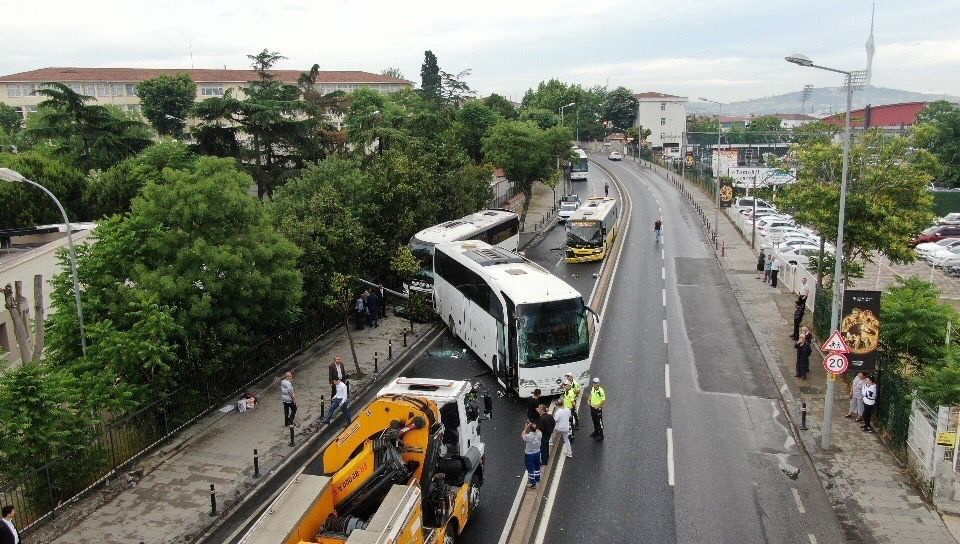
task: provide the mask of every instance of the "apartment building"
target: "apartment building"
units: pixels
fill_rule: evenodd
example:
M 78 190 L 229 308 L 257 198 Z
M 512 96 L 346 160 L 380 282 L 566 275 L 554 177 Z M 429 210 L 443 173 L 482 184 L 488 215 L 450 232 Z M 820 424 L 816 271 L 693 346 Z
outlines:
M 651 131 L 647 141 L 648 147 L 677 157 L 683 141 L 683 135 L 686 130 L 686 106 L 688 98 L 656 92 L 646 92 L 633 95 L 639 100 L 639 112 L 635 124 Z
M 36 111 L 38 105 L 44 98 L 33 93 L 45 83 L 55 82 L 67 85 L 76 92 L 96 98 L 98 104 L 112 104 L 129 111 L 139 111 L 140 101 L 136 91 L 138 82 L 163 75 L 172 76 L 185 72 L 197 85 L 197 100 L 222 95 L 234 88 L 234 94 L 242 97 L 243 88 L 259 78 L 255 70 L 203 69 L 100 68 L 52 67 L 0 76 L 0 101 L 15 108 L 25 116 Z M 315 86 L 319 92 L 325 94 L 336 91 L 350 92 L 359 88 L 369 88 L 385 93 L 412 87 L 412 82 L 392 77 L 360 71 L 320 71 Z M 298 70 L 273 70 L 272 74 L 280 81 L 295 85 L 302 72 Z

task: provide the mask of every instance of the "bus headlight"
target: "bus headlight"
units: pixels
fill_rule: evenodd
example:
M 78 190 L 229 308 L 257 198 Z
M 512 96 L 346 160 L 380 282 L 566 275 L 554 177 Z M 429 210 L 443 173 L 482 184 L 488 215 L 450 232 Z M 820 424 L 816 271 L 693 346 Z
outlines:
M 518 383 L 521 388 L 524 387 L 528 387 L 535 388 L 536 386 L 536 382 L 532 380 L 530 380 L 520 379 Z

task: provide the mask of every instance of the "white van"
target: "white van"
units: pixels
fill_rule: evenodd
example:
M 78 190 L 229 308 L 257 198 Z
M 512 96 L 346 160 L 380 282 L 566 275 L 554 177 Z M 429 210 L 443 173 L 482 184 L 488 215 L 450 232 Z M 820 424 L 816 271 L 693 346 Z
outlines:
M 744 197 L 736 200 L 736 202 L 732 207 L 739 213 L 748 210 L 753 210 L 754 202 L 754 197 Z M 756 208 L 758 211 L 763 210 L 774 210 L 775 208 L 770 204 L 761 199 L 756 199 Z

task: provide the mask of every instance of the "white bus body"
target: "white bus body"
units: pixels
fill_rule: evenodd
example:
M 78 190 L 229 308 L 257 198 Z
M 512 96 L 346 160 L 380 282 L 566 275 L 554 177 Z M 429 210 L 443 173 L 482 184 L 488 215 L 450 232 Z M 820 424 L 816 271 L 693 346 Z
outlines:
M 582 149 L 574 148 L 573 153 L 576 155 L 577 159 L 570 163 L 570 168 L 569 179 L 572 181 L 586 181 L 588 178 L 589 162 L 586 154 Z
M 469 215 L 457 220 L 450 221 L 424 229 L 411 238 L 409 246 L 415 258 L 419 261 L 421 269 L 405 289 L 430 293 L 433 288 L 433 249 L 436 244 L 444 242 L 468 240 L 479 240 L 513 252 L 518 251 L 520 223 L 518 214 L 505 210 L 489 209 Z
M 440 317 L 467 346 L 493 370 L 499 382 L 522 397 L 529 397 L 537 387 L 546 395 L 559 394 L 565 374 L 571 372 L 582 385 L 587 386 L 591 361 L 591 342 L 588 326 L 591 310 L 584 305 L 581 294 L 569 285 L 543 268 L 520 256 L 478 241 L 462 241 L 436 244 L 434 254 L 434 307 Z

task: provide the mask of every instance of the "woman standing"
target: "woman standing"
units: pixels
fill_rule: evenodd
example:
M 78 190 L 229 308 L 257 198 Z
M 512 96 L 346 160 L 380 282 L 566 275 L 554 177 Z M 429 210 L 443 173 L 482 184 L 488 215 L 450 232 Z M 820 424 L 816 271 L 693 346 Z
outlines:
M 757 279 L 762 279 L 765 266 L 766 257 L 765 250 L 761 249 L 758 257 L 757 266 Z
M 812 353 L 812 333 L 807 332 L 795 345 L 795 349 L 797 350 L 796 373 L 795 377 L 798 377 L 805 380 L 809 370 L 809 359 Z
M 863 403 L 862 388 L 864 384 L 865 373 L 861 371 L 856 375 L 852 381 L 850 389 L 850 401 L 848 414 L 844 417 L 856 419 L 858 421 L 862 421 L 863 407 Z
M 765 262 L 764 267 L 764 283 L 769 282 L 771 273 L 771 269 L 773 261 L 773 255 L 768 255 Z
M 862 416 L 863 424 L 862 431 L 869 432 L 873 432 L 871 421 L 872 415 L 877 399 L 877 387 L 871 375 L 866 375 L 862 389 L 864 408 Z

